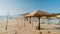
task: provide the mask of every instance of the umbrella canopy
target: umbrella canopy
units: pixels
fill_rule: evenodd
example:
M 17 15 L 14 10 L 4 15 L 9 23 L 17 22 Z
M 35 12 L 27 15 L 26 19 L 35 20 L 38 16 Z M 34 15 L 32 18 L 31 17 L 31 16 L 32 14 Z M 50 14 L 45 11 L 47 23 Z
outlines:
M 27 17 L 39 17 L 37 16 L 41 17 L 44 16 L 51 17 L 52 15 L 52 17 L 56 15 L 54 15 L 49 13 L 39 10 L 36 11 L 27 15 L 24 16 Z
M 33 17 L 38 17 L 39 23 L 37 29 L 40 30 L 41 29 L 40 26 L 40 18 L 44 16 L 48 17 L 52 17 L 56 15 L 54 15 L 40 10 L 38 10 L 34 12 L 24 16 L 26 17 L 24 18 Z
M 57 15 L 57 18 L 60 18 L 60 15 Z

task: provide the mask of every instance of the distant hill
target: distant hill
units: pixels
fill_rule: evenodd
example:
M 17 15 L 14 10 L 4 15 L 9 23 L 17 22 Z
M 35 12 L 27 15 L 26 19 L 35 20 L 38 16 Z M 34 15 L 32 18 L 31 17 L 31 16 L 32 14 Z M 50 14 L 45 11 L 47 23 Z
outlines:
M 60 13 L 51 13 L 55 15 L 60 15 Z M 22 14 L 22 15 L 26 15 L 30 13 L 24 13 L 26 14 Z
M 30 13 L 24 13 L 26 14 L 22 14 L 22 15 L 26 15 Z
M 55 15 L 60 15 L 60 13 L 51 13 Z M 24 14 L 19 14 L 22 15 L 26 15 L 31 13 L 26 13 Z
M 51 13 L 55 15 L 60 15 L 60 13 Z
M 55 14 L 58 15 L 60 15 L 60 13 Z

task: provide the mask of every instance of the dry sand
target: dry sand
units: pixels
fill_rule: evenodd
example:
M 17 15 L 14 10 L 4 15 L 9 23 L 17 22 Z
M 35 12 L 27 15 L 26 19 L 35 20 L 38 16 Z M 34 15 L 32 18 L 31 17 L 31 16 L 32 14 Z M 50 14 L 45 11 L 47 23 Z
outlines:
M 41 34 L 40 32 L 42 32 L 42 34 L 47 34 L 48 34 L 48 31 L 52 32 L 50 33 L 53 34 L 60 34 L 60 30 L 40 30 L 36 30 L 36 26 L 39 24 L 36 22 L 32 22 L 30 25 L 30 23 L 26 21 L 25 22 L 23 18 L 22 20 L 20 19 L 19 18 L 17 22 L 17 19 L 13 19 L 15 20 L 9 20 L 8 23 L 7 30 L 5 30 L 6 28 L 6 22 L 8 21 L 4 20 L 0 20 L 0 34 Z M 41 24 L 41 28 L 51 28 L 60 26 L 60 25 L 56 25 L 48 24 L 50 25 L 45 24 Z

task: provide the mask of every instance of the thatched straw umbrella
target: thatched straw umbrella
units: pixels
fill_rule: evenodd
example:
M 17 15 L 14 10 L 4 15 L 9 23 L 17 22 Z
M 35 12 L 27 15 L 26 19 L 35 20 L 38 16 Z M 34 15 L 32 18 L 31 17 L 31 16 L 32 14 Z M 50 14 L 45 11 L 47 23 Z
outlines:
M 48 17 L 47 18 L 55 15 L 45 12 L 41 11 L 42 10 L 38 10 L 34 12 L 24 16 L 26 17 L 24 18 L 28 18 L 29 16 L 29 18 L 34 17 L 38 17 L 39 23 L 37 29 L 40 30 L 41 29 L 40 26 L 40 18 L 44 16 Z
M 60 15 L 56 15 L 56 18 L 60 18 Z

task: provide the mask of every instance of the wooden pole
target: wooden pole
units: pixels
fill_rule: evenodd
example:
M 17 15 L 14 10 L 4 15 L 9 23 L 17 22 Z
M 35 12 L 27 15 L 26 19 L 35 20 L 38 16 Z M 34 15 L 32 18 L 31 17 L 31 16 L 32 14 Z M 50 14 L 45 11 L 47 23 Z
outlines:
M 25 28 L 25 24 L 26 18 L 24 18 L 24 26 Z
M 37 30 L 41 30 L 40 23 L 40 17 L 38 17 L 39 23 L 37 28 L 39 29 Z
M 9 13 L 8 11 L 7 16 L 6 28 L 5 30 L 7 30 L 8 22 Z
M 26 19 L 24 20 L 28 22 L 28 18 L 24 18 Z
M 17 27 L 19 30 L 19 26 L 18 17 L 16 18 L 17 22 Z
M 48 16 L 48 24 L 51 24 L 49 22 L 50 18 Z
M 28 22 L 28 17 L 27 20 Z
M 29 19 L 29 23 L 31 23 L 31 17 L 29 17 L 30 21 Z

